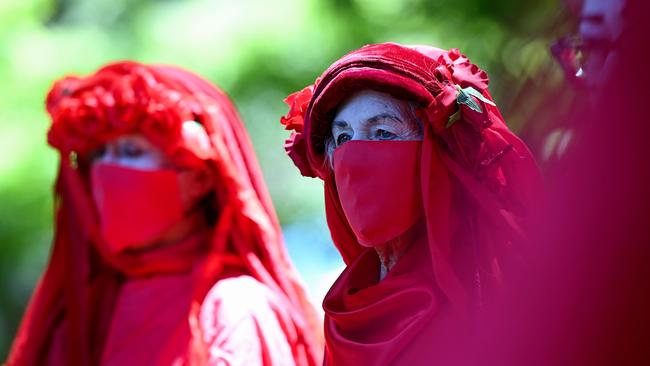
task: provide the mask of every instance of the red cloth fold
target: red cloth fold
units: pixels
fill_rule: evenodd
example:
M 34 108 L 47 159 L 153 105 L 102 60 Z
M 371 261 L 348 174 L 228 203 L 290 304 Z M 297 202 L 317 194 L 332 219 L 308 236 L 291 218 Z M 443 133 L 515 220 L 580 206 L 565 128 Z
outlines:
M 368 249 L 347 267 L 331 288 L 324 301 L 324 309 L 327 315 L 325 323 L 327 348 L 325 365 L 353 364 L 367 364 L 371 365 L 388 364 L 416 337 L 435 315 L 440 312 L 440 297 L 433 283 L 429 279 L 434 275 L 428 258 L 426 241 L 422 239 L 411 245 L 397 264 L 382 281 L 379 281 L 379 262 L 374 249 Z M 421 349 L 422 360 L 430 360 L 429 355 Z

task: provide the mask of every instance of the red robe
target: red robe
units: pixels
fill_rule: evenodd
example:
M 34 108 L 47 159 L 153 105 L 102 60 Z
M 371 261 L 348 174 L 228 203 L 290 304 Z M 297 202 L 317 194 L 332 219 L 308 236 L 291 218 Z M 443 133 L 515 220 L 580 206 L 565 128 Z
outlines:
M 67 77 L 55 83 L 48 96 L 47 107 L 53 122 L 47 140 L 61 153 L 61 163 L 56 185 L 55 236 L 50 261 L 34 292 L 7 360 L 7 365 L 220 365 L 224 364 L 285 365 L 317 365 L 320 359 L 319 328 L 284 246 L 278 221 L 246 131 L 234 107 L 225 94 L 197 75 L 175 67 L 146 65 L 127 61 L 108 65 L 88 77 Z M 205 198 L 215 217 L 207 232 L 173 245 L 132 252 L 111 253 L 99 233 L 98 224 L 87 181 L 87 167 L 82 159 L 71 162 L 71 157 L 86 156 L 95 148 L 115 137 L 127 133 L 142 134 L 159 147 L 177 167 L 206 167 L 215 178 L 214 194 Z M 195 121 L 206 134 L 197 140 L 183 133 L 184 121 Z
M 428 243 L 425 235 L 421 235 L 409 245 L 399 260 L 383 279 L 379 279 L 380 262 L 376 251 L 371 248 L 365 250 L 354 262 L 350 263 L 333 285 L 324 300 L 326 349 L 325 365 L 338 365 L 343 363 L 377 365 L 406 365 L 421 366 L 448 364 L 447 349 L 458 335 L 457 330 L 464 324 L 433 279 L 435 275 L 428 253 Z
M 201 305 L 199 318 L 204 332 L 204 341 L 208 347 L 210 365 L 295 365 L 292 352 L 283 330 L 286 314 L 278 316 L 283 310 L 280 302 L 271 290 L 250 276 L 241 274 L 222 279 L 214 285 Z M 170 364 L 187 362 L 183 348 L 171 340 L 175 331 L 183 322 L 190 306 L 192 276 L 187 273 L 172 275 L 130 279 L 124 283 L 117 298 L 112 321 L 99 365 L 114 366 Z M 48 366 L 66 365 L 66 326 L 62 323 L 54 333 L 45 363 Z
M 509 130 L 488 91 L 488 75 L 455 49 L 446 51 L 430 47 L 386 43 L 366 46 L 344 56 L 329 67 L 314 84 L 286 98 L 291 110 L 280 120 L 288 129 L 295 130 L 284 147 L 303 175 L 321 178 L 325 183 L 325 205 L 328 224 L 334 241 L 348 267 L 333 286 L 324 302 L 325 316 L 326 359 L 329 365 L 349 364 L 376 365 L 446 364 L 448 346 L 477 311 L 501 291 L 511 269 L 519 260 L 530 209 L 539 198 L 541 179 L 535 162 L 526 145 Z M 367 89 L 379 91 L 411 103 L 424 129 L 420 160 L 420 177 L 393 177 L 403 184 L 420 185 L 422 198 L 424 230 L 383 281 L 378 282 L 379 263 L 376 254 L 360 245 L 342 208 L 332 170 L 323 143 L 331 133 L 331 119 L 337 107 L 354 92 Z M 469 96 L 476 105 L 472 108 L 462 102 L 460 90 L 469 91 L 481 97 Z

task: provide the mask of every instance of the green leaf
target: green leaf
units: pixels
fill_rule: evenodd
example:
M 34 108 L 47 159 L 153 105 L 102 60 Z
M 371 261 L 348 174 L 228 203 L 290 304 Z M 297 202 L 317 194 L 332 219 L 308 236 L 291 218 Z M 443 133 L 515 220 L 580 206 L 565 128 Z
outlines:
M 456 100 L 458 105 L 465 104 L 471 109 L 477 112 L 481 113 L 483 112 L 479 104 L 471 97 L 473 97 L 485 103 L 494 106 L 496 105 L 493 102 L 481 94 L 479 91 L 472 87 L 462 88 L 458 85 L 455 86 L 458 92 Z M 450 125 L 454 123 L 451 121 L 447 123 Z
M 478 91 L 472 87 L 471 86 L 466 88 L 462 89 L 464 92 L 472 96 L 473 96 L 487 104 L 494 106 L 496 106 L 495 103 L 490 100 L 484 96 Z
M 461 115 L 461 110 L 459 107 L 458 109 L 455 113 L 450 116 L 446 125 L 445 128 L 447 128 L 451 127 L 454 123 L 460 119 Z
M 471 109 L 477 112 L 482 113 L 482 110 L 479 104 L 473 99 L 469 93 L 467 93 L 466 89 L 462 89 L 458 88 L 458 93 L 457 98 L 456 100 L 459 105 L 461 104 L 465 104 L 466 105 Z

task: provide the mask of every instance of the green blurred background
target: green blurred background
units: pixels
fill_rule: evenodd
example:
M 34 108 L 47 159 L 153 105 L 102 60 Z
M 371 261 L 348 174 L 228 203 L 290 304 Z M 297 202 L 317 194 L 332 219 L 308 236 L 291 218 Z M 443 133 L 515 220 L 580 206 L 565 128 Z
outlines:
M 467 0 L 145 0 L 0 0 L 0 360 L 4 359 L 30 293 L 47 260 L 52 233 L 52 205 L 51 190 L 58 158 L 45 141 L 48 122 L 43 101 L 52 81 L 68 73 L 89 73 L 111 60 L 134 59 L 142 62 L 175 64 L 196 72 L 215 82 L 233 98 L 248 127 L 284 229 L 289 249 L 316 303 L 342 266 L 336 251 L 332 247 L 323 216 L 322 186 L 318 180 L 302 178 L 283 153 L 282 142 L 289 134 L 279 126 L 279 116 L 287 112 L 282 98 L 310 83 L 338 57 L 365 44 L 390 41 L 458 48 L 491 75 L 491 90 L 509 125 L 538 150 L 540 135 L 567 106 L 561 73 L 549 56 L 548 44 L 572 26 L 560 0 L 492 1 Z

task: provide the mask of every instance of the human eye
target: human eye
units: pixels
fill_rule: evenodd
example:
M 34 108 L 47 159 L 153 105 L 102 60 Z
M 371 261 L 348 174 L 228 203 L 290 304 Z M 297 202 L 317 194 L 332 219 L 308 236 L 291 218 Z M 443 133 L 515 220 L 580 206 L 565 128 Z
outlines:
M 342 133 L 338 135 L 336 139 L 336 146 L 339 146 L 348 141 L 352 139 L 351 138 L 350 134 L 346 133 Z
M 380 140 L 392 140 L 396 138 L 397 136 L 396 134 L 386 129 L 380 128 L 378 129 L 377 129 L 375 133 L 375 137 Z
M 108 149 L 106 145 L 104 144 L 90 152 L 90 161 L 94 161 L 103 159 L 107 154 Z
M 120 150 L 121 154 L 123 157 L 132 158 L 137 158 L 142 156 L 145 155 L 146 151 L 142 147 L 135 143 L 131 142 L 127 142 L 122 145 Z

